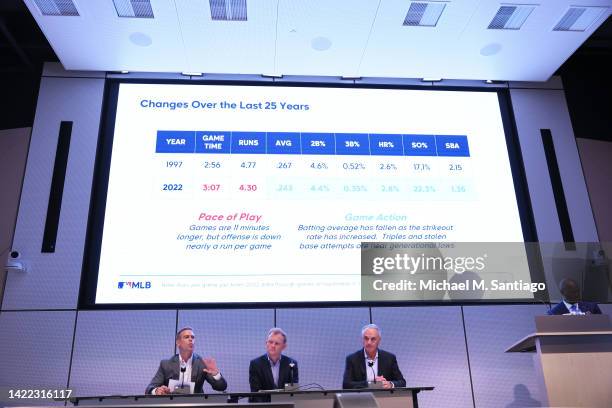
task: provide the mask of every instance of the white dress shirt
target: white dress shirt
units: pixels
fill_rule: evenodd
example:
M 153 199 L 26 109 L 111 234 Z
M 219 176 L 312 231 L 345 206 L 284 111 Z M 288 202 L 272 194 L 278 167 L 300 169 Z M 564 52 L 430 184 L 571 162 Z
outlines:
M 572 308 L 575 305 L 575 310 L 574 314 L 578 314 L 580 315 L 585 314 L 580 310 L 579 305 L 577 301 L 575 304 L 571 304 L 564 300 L 563 301 L 569 313 L 572 313 Z
M 369 382 L 374 382 L 375 380 L 375 376 L 377 375 L 378 371 L 378 350 L 373 360 L 369 358 L 364 349 L 364 355 L 366 366 L 366 380 Z M 371 368 L 368 364 L 372 362 L 373 362 L 373 366 Z

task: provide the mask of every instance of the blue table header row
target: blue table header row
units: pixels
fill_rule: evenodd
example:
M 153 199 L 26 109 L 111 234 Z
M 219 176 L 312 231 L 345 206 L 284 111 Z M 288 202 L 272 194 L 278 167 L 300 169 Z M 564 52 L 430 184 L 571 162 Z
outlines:
M 470 157 L 467 135 L 437 135 L 391 134 L 343 133 L 250 132 L 214 131 L 160 131 L 157 134 L 156 153 L 209 153 L 242 154 L 296 154 L 319 155 L 365 155 L 388 156 L 443 156 Z

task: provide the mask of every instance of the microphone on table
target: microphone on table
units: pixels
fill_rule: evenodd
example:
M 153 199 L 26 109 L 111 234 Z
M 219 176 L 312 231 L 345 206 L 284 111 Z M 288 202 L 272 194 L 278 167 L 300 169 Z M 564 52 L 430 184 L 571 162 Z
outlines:
M 295 363 L 293 360 L 290 360 L 289 366 L 290 370 L 290 386 L 293 387 L 294 385 L 294 368 L 296 364 Z
M 376 375 L 373 368 L 374 362 L 375 361 L 369 360 L 367 363 L 367 364 L 370 368 L 372 370 L 374 381 L 372 382 L 376 383 Z
M 184 387 L 184 380 L 186 369 L 186 364 L 182 362 L 180 368 L 180 370 L 182 374 L 182 379 L 180 387 L 182 390 Z

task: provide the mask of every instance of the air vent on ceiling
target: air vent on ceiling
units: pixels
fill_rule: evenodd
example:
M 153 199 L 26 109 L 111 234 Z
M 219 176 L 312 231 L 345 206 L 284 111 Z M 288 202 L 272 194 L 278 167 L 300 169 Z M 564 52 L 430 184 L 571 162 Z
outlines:
M 151 0 L 113 0 L 114 5 L 118 16 L 128 18 L 154 18 L 154 16 L 150 1 Z
M 584 31 L 600 17 L 607 8 L 605 7 L 591 7 L 571 6 L 553 29 L 553 31 Z
M 209 0 L 211 15 L 211 20 L 224 21 L 247 21 L 247 7 L 246 0 Z
M 530 5 L 502 5 L 500 7 L 487 28 L 490 29 L 519 30 L 536 6 Z
M 412 2 L 403 23 L 404 26 L 418 26 L 435 27 L 446 5 L 444 2 Z
M 40 11 L 43 15 L 48 16 L 80 16 L 72 0 L 34 0 Z

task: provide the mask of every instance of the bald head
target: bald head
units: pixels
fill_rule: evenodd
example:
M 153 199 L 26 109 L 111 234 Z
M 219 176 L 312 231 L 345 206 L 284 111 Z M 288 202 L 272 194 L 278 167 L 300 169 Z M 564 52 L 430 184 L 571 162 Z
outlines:
M 564 300 L 569 303 L 573 304 L 578 302 L 580 299 L 580 288 L 577 282 L 571 278 L 567 278 L 562 280 L 559 284 L 559 288 Z

